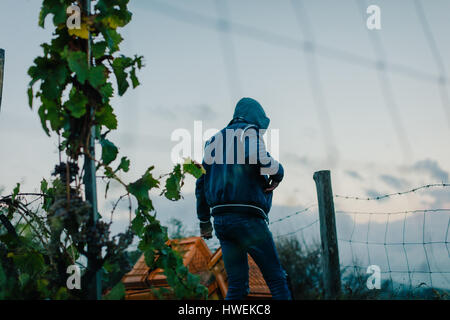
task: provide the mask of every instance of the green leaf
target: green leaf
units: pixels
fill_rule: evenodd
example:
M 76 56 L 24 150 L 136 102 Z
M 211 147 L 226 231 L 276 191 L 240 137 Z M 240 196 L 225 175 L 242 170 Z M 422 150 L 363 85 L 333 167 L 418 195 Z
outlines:
M 100 110 L 96 112 L 95 117 L 97 123 L 106 127 L 112 130 L 117 128 L 117 120 L 116 116 L 113 112 L 112 106 L 111 108 L 110 104 L 106 105 Z
M 44 0 L 39 16 L 38 25 L 44 29 L 45 18 L 50 14 L 54 14 L 53 21 L 55 26 L 65 23 L 67 18 L 66 9 L 68 5 L 67 1 L 53 0 Z
M 51 78 L 50 78 L 43 80 L 41 83 L 40 90 L 41 88 L 41 94 L 40 92 L 41 97 L 44 97 L 49 100 L 53 100 L 58 99 L 59 96 L 61 91 L 57 84 L 56 84 L 54 80 L 51 80 Z
M 46 134 L 50 137 L 50 133 L 46 123 L 46 110 L 44 105 L 42 105 L 38 110 L 38 114 L 39 116 L 41 121 L 41 125 Z
M 26 273 L 33 275 L 38 274 L 45 266 L 45 262 L 43 257 L 40 253 L 31 251 L 33 252 L 28 252 L 21 254 L 14 254 L 13 257 L 14 262 L 18 268 L 21 272 Z
M 183 172 L 188 173 L 192 175 L 196 178 L 200 178 L 203 174 L 207 173 L 206 172 L 202 165 L 192 161 L 190 158 L 186 158 L 183 164 Z
M 99 65 L 90 69 L 89 72 L 88 79 L 91 84 L 94 88 L 99 88 L 105 84 L 107 80 L 107 76 L 106 69 L 103 65 Z
M 110 53 L 113 53 L 119 50 L 119 45 L 122 41 L 123 39 L 119 33 L 115 30 L 106 28 L 103 28 L 101 32 L 105 39 L 110 50 Z
M 103 19 L 102 18 L 102 22 L 108 27 L 112 29 L 117 29 L 117 27 L 122 27 L 126 25 L 129 21 L 131 19 L 123 19 L 121 16 L 117 15 L 110 15 Z
M 145 262 L 147 266 L 151 269 L 153 269 L 155 264 L 155 253 L 153 249 L 149 249 L 151 250 L 146 250 L 144 253 Z
M 43 109 L 43 114 L 44 120 L 41 116 L 41 120 L 43 120 L 49 121 L 51 126 L 52 130 L 57 131 L 60 129 L 63 122 L 63 119 L 61 113 L 61 109 L 60 107 L 55 101 L 46 99 L 45 97 L 41 96 L 42 107 L 44 110 Z
M 32 108 L 33 104 L 33 99 L 34 93 L 33 95 L 33 90 L 32 86 L 30 86 L 27 91 L 28 99 L 29 107 Z
M 109 164 L 116 159 L 118 152 L 118 148 L 110 141 L 106 139 L 101 139 L 100 143 L 102 147 L 102 155 L 101 157 L 104 164 L 107 165 Z
M 131 228 L 135 234 L 139 236 L 143 233 L 144 227 L 144 221 L 145 221 L 143 216 L 139 214 L 137 214 L 135 218 L 132 221 Z
M 113 95 L 113 88 L 111 83 L 108 82 L 106 83 L 98 89 L 102 97 L 102 102 L 106 104 L 109 102 L 110 97 L 114 96 Z
M 71 256 L 75 262 L 76 261 L 79 259 L 80 255 L 76 246 L 73 242 L 66 250 Z
M 71 91 L 69 100 L 63 105 L 70 111 L 72 116 L 75 118 L 79 118 L 83 116 L 86 112 L 86 107 L 88 102 L 88 98 L 80 91 L 79 91 L 74 88 Z
M 119 165 L 115 171 L 116 172 L 120 170 L 124 170 L 122 171 L 127 172 L 129 171 L 130 164 L 130 160 L 126 157 L 122 157 Z
M 107 199 L 107 194 L 110 186 L 110 182 L 112 181 L 108 181 L 105 188 L 105 199 Z
M 109 273 L 111 273 L 116 267 L 117 266 L 109 261 L 106 261 L 103 266 L 104 270 Z
M 85 53 L 81 51 L 68 51 L 67 55 L 67 59 L 69 67 L 72 72 L 75 72 L 78 80 L 83 85 L 88 77 L 88 75 L 89 71 L 88 66 L 86 53 Z
M 40 189 L 41 193 L 46 194 L 48 190 L 48 183 L 45 178 L 43 179 L 42 180 L 40 184 Z
M 44 4 L 41 9 L 39 14 L 38 25 L 42 28 L 46 27 L 45 26 L 45 19 L 50 12 L 49 7 Z
M 17 183 L 15 189 L 14 187 L 13 192 L 11 198 L 12 202 L 14 202 L 16 197 L 20 191 L 20 183 Z
M 179 163 L 178 165 L 176 165 L 172 173 L 170 173 L 169 178 L 167 178 L 165 187 L 164 194 L 166 198 L 173 201 L 178 200 L 181 198 L 181 188 L 183 181 L 184 176 L 181 171 L 181 167 Z
M 128 185 L 128 191 L 135 196 L 139 204 L 143 209 L 151 211 L 153 208 L 152 202 L 149 197 L 149 191 L 153 188 L 158 187 L 159 181 L 153 178 L 151 172 L 154 168 L 152 165 L 145 173 L 141 178 L 134 182 Z
M 140 85 L 140 83 L 136 75 L 136 69 L 134 68 L 133 67 L 130 73 L 130 77 L 132 82 L 133 88 L 135 88 Z
M 120 282 L 114 286 L 108 294 L 103 297 L 103 299 L 108 300 L 120 300 L 124 299 L 126 290 L 124 284 L 121 282 Z
M 35 65 L 29 68 L 28 73 L 32 79 L 29 85 L 30 89 L 37 81 L 42 80 L 40 87 L 41 91 L 39 95 L 49 100 L 54 100 L 60 98 L 62 92 L 65 86 L 67 77 L 69 76 L 69 72 L 62 61 L 58 59 L 50 59 L 39 57 L 34 60 Z M 28 92 L 29 100 L 30 103 L 30 94 L 32 96 L 32 90 Z
M 122 57 L 115 58 L 112 65 L 113 69 L 115 75 L 117 80 L 118 90 L 119 95 L 121 96 L 125 93 L 129 86 L 129 84 L 127 80 L 128 75 L 125 71 L 125 69 L 131 65 L 132 65 L 132 59 L 127 57 L 122 56 Z
M 105 51 L 107 46 L 107 43 L 104 41 L 99 41 L 101 42 L 97 42 L 92 45 L 92 52 L 93 56 L 97 59 L 105 55 Z

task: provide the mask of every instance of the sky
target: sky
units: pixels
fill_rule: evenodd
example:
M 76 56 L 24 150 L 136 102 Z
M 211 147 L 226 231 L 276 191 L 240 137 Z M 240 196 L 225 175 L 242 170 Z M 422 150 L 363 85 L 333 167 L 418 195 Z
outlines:
M 177 144 L 170 138 L 175 129 L 185 128 L 194 135 L 194 121 L 202 121 L 203 129 L 221 129 L 228 123 L 238 100 L 245 96 L 258 99 L 271 119 L 270 128 L 279 130 L 279 159 L 285 169 L 285 180 L 275 192 L 271 218 L 278 219 L 317 202 L 313 174 L 317 170 L 331 170 L 334 194 L 369 197 L 407 190 L 426 184 L 447 182 L 450 170 L 449 123 L 450 102 L 441 100 L 442 90 L 450 95 L 450 85 L 438 85 L 439 76 L 448 77 L 450 46 L 448 39 L 450 2 L 445 0 L 420 1 L 433 39 L 430 46 L 414 1 L 410 0 L 357 2 L 353 0 L 331 1 L 217 0 L 130 0 L 133 21 L 121 32 L 124 38 L 121 48 L 126 55 L 144 55 L 146 67 L 138 73 L 142 86 L 113 101 L 120 127 L 110 137 L 132 161 L 132 171 L 125 177 L 129 182 L 137 178 L 152 164 L 157 173 L 168 173 L 173 165 L 170 159 L 171 150 Z M 0 0 L 0 47 L 6 50 L 5 79 L 0 117 L 0 185 L 5 195 L 20 181 L 23 190 L 36 191 L 43 176 L 48 178 L 58 159 L 56 136 L 48 138 L 41 128 L 36 111 L 28 109 L 26 91 L 29 80 L 26 72 L 35 57 L 41 54 L 40 44 L 51 39 L 50 19 L 43 30 L 37 26 L 40 0 Z M 450 207 L 450 196 L 447 189 L 431 189 L 383 201 L 355 201 L 336 199 L 335 208 L 342 211 L 376 211 L 387 212 Z M 171 218 L 181 219 L 189 229 L 196 230 L 194 180 L 190 177 L 183 188 L 184 200 L 173 202 L 154 196 L 158 217 L 165 223 Z M 314 220 L 298 215 L 272 227 L 274 235 L 292 232 Z M 435 228 L 447 224 L 448 214 L 430 216 L 426 232 L 444 242 L 445 230 Z M 365 7 L 374 3 L 381 8 L 381 30 L 367 30 Z M 368 225 L 367 216 L 345 215 L 337 233 L 345 236 L 353 222 L 363 229 Z M 125 206 L 115 214 L 115 231 L 123 230 L 129 221 Z M 99 181 L 100 211 L 108 217 L 112 200 L 102 200 L 103 184 Z M 450 269 L 449 252 L 437 247 L 439 265 Z M 387 216 L 379 215 L 371 222 L 383 229 Z M 387 64 L 386 74 L 375 67 L 380 58 Z M 402 216 L 392 214 L 390 223 L 402 225 Z M 119 196 L 119 189 L 112 186 L 110 196 Z M 313 229 L 311 238 L 318 237 L 318 229 Z M 433 54 L 433 42 L 440 56 Z M 313 51 L 308 50 L 310 42 L 315 45 Z

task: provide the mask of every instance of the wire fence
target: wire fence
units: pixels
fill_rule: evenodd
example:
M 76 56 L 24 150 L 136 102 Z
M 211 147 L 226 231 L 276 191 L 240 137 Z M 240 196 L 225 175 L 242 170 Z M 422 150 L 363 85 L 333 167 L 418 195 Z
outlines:
M 450 215 L 450 208 L 432 208 L 428 209 L 404 210 L 398 211 L 361 211 L 339 210 L 335 211 L 338 228 L 337 228 L 341 270 L 346 273 L 349 269 L 356 275 L 360 275 L 365 272 L 370 265 L 380 265 L 381 273 L 386 275 L 392 290 L 396 287 L 406 285 L 410 288 L 425 286 L 433 288 L 450 288 L 450 248 L 449 243 Z M 299 227 L 292 231 L 275 235 L 275 239 L 301 235 L 305 239 L 305 233 L 310 228 L 318 224 L 319 220 L 316 210 L 317 204 L 313 204 L 294 212 L 272 221 L 269 225 L 274 225 L 284 222 L 288 222 L 290 226 L 298 224 L 290 219 L 302 216 L 306 221 L 304 214 L 310 213 L 314 216 L 308 218 L 309 222 L 302 222 Z M 450 188 L 450 184 L 441 183 L 424 185 L 407 191 L 387 194 L 375 197 L 367 197 L 334 195 L 335 199 L 362 201 L 375 201 L 414 193 L 432 188 Z M 365 223 L 358 223 L 358 217 L 366 216 Z M 318 230 L 314 230 L 309 236 L 317 237 Z M 350 218 L 352 227 L 348 228 Z
M 426 285 L 430 287 L 450 286 L 450 255 L 449 244 L 450 208 L 436 208 L 434 209 L 423 209 L 387 212 L 373 212 L 336 210 L 337 217 L 344 214 L 352 217 L 353 224 L 349 236 L 344 237 L 338 234 L 339 245 L 340 249 L 346 244 L 350 247 L 351 264 L 343 264 L 342 268 L 352 268 L 355 272 L 367 269 L 369 265 L 374 264 L 378 265 L 384 259 L 383 266 L 381 273 L 388 274 L 391 286 L 394 286 L 393 274 L 405 275 L 410 288 L 415 286 L 413 276 L 417 274 L 424 274 L 427 278 L 421 278 L 419 285 Z M 380 196 L 366 198 L 362 197 L 334 195 L 338 199 L 365 201 L 374 201 L 414 193 L 420 190 L 441 187 L 449 187 L 450 185 L 442 183 L 440 184 L 430 184 L 418 187 L 408 191 L 388 194 Z M 367 216 L 368 220 L 363 236 L 355 240 L 356 220 L 359 215 Z M 407 230 L 408 222 L 415 224 L 422 229 L 411 236 L 417 239 L 413 241 L 407 239 Z M 362 257 L 355 254 L 355 245 L 366 251 L 366 258 Z M 375 216 L 383 218 L 384 222 L 377 221 L 376 232 L 372 231 Z M 370 234 L 378 235 L 379 240 L 375 241 L 370 239 Z M 379 250 L 375 247 L 381 247 L 385 257 L 382 259 Z M 365 260 L 367 265 L 358 265 L 358 261 Z M 373 251 L 377 251 L 377 258 L 373 258 Z M 440 219 L 434 223 L 430 223 L 433 218 Z M 392 260 L 397 260 L 397 266 L 393 265 Z M 392 221 L 392 216 L 396 216 L 396 222 Z M 389 239 L 394 237 L 399 240 L 393 241 Z M 399 267 L 398 260 L 403 260 Z M 435 251 L 440 252 L 437 258 Z M 422 257 L 418 249 L 424 253 Z M 421 215 L 419 220 L 417 215 Z M 393 228 L 392 233 L 389 228 Z M 429 224 L 430 228 L 426 229 Z M 395 223 L 395 227 L 391 227 Z

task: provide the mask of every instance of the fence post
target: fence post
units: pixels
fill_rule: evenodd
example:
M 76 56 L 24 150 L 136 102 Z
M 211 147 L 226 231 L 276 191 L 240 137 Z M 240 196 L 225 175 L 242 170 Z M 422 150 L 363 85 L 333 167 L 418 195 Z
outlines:
M 0 49 L 0 111 L 1 109 L 2 96 L 3 84 L 4 64 L 5 58 L 5 51 L 4 49 Z
M 326 299 L 336 299 L 340 293 L 341 285 L 340 270 L 339 257 L 335 219 L 335 214 L 333 197 L 330 171 L 328 170 L 315 172 L 313 178 L 316 184 L 319 212 L 322 256 L 323 276 L 324 290 Z

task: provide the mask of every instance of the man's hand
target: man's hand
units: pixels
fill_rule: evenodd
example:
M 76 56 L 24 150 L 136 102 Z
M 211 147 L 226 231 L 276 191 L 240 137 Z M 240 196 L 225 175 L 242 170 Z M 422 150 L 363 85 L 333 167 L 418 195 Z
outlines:
M 201 237 L 203 237 L 205 239 L 211 239 L 212 237 L 212 233 L 213 229 L 212 225 L 210 221 L 206 221 L 208 222 L 200 222 L 200 231 Z
M 264 191 L 264 192 L 269 193 L 267 192 L 272 192 L 274 189 L 278 187 L 279 184 L 280 183 L 272 180 L 269 185 Z

